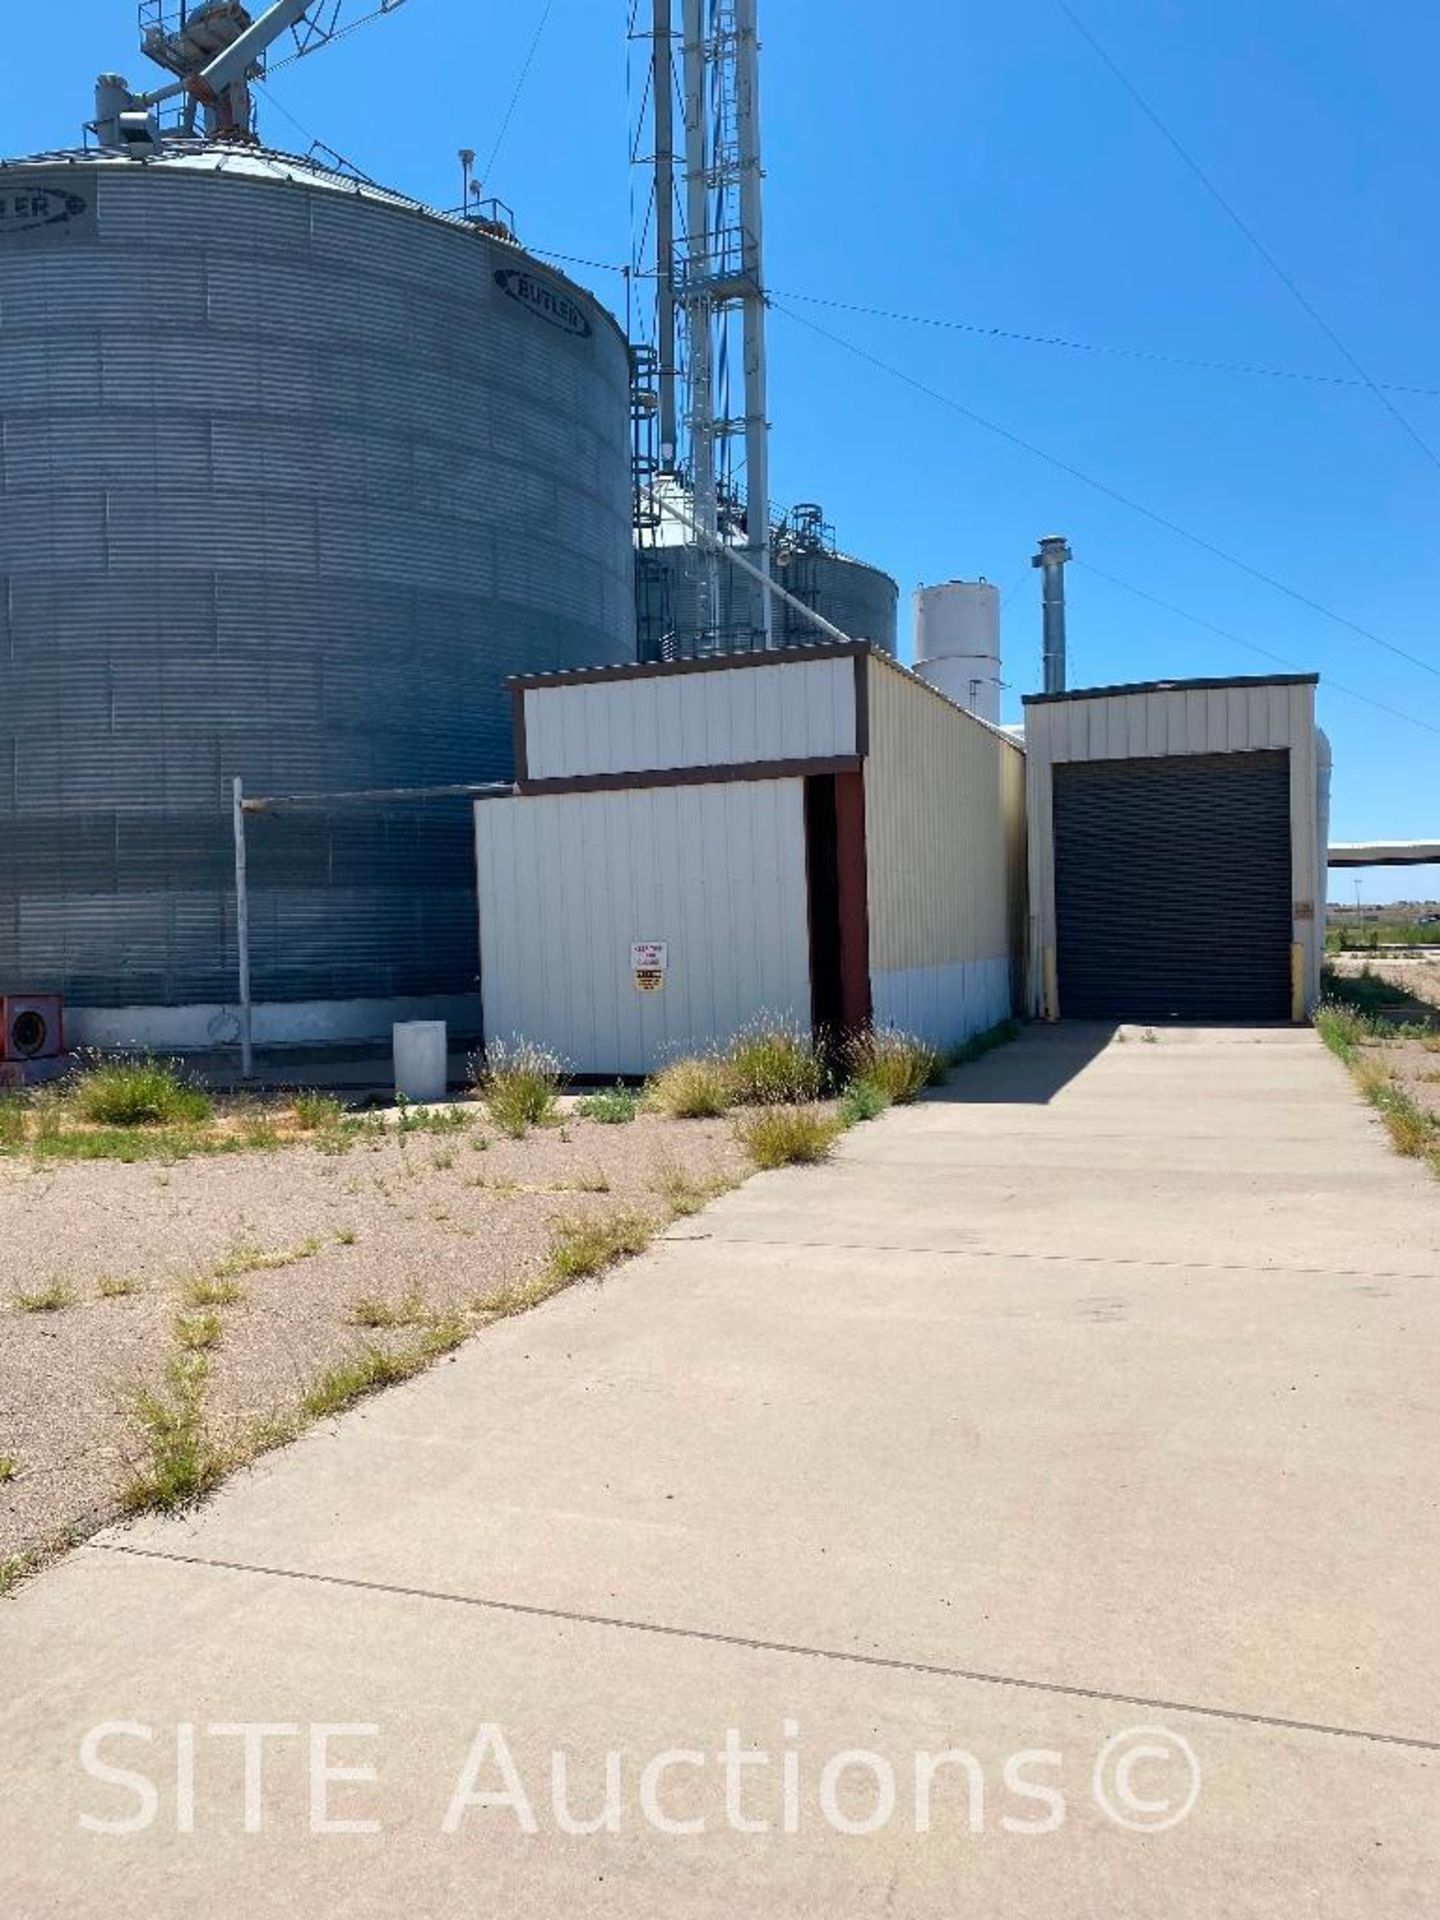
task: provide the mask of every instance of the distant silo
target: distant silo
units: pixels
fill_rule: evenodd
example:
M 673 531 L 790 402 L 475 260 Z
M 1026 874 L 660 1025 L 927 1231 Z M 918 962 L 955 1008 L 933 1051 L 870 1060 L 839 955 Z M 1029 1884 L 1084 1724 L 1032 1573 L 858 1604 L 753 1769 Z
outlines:
M 956 581 L 918 589 L 915 598 L 915 672 L 959 706 L 998 726 L 1001 716 L 1000 596 L 996 588 L 984 580 L 972 583 Z
M 782 521 L 774 549 L 774 574 L 779 583 L 798 599 L 855 639 L 867 639 L 891 656 L 897 652 L 899 588 L 894 580 L 880 569 L 838 552 L 821 507 L 808 504 L 794 508 Z M 815 638 L 814 628 L 792 607 L 783 608 L 783 628 L 788 645 Z
M 0 165 L 0 399 L 4 509 L 0 516 L 0 990 L 63 990 L 79 1038 L 189 1045 L 232 1036 L 235 957 L 228 783 L 268 794 L 426 786 L 510 778 L 509 674 L 632 658 L 634 642 L 627 349 L 618 327 L 590 297 L 491 228 L 449 221 L 382 189 L 273 152 L 180 142 L 145 164 L 110 152 L 61 153 Z M 380 1031 L 402 1009 L 471 1017 L 477 1005 L 470 810 L 462 804 L 278 815 L 255 820 L 250 843 L 254 985 L 262 1040 Z
M 775 529 L 771 556 L 775 583 L 853 638 L 866 639 L 893 656 L 897 652 L 899 588 L 888 573 L 836 551 L 833 533 L 818 507 L 803 506 L 784 516 Z M 700 557 L 681 522 L 663 517 L 666 494 L 662 485 L 659 538 L 637 550 L 639 652 L 642 659 L 681 658 L 712 648 L 699 629 Z M 717 575 L 719 652 L 741 652 L 762 647 L 764 638 L 758 603 L 759 587 L 740 568 L 721 557 Z M 774 612 L 774 643 L 787 646 L 811 644 L 827 637 L 796 608 L 777 603 Z M 677 489 L 675 496 L 688 509 L 685 495 Z

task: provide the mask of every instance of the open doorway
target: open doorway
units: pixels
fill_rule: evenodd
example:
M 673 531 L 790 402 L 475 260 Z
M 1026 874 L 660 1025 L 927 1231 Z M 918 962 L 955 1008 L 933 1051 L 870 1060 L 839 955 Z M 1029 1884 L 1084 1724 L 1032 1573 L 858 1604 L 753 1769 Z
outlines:
M 839 1036 L 860 1030 L 870 1023 L 872 1008 L 869 963 L 869 932 L 863 773 L 855 772 L 809 776 L 805 782 L 805 817 L 813 1027 L 816 1035 Z

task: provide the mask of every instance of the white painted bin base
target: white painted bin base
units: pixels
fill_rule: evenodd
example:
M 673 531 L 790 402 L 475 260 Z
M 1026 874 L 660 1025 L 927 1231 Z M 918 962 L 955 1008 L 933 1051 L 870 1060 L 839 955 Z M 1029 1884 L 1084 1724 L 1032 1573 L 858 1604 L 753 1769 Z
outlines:
M 443 1020 L 396 1023 L 392 1029 L 396 1096 L 415 1103 L 428 1103 L 443 1100 L 447 1092 L 448 1028 Z

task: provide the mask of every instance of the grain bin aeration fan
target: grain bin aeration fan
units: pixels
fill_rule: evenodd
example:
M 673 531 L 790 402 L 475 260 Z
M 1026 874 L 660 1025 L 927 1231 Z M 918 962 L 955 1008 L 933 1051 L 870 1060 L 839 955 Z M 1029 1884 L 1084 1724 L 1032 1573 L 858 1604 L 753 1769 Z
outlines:
M 11 1064 L 59 1057 L 64 1051 L 63 1003 L 59 995 L 0 995 L 0 1062 Z

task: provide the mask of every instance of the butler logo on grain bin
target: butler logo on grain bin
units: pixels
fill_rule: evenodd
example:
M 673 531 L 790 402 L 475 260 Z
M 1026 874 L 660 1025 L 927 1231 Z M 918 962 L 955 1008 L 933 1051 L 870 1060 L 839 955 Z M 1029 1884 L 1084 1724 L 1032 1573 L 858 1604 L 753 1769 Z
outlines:
M 88 202 L 79 195 L 52 187 L 31 184 L 18 188 L 0 188 L 0 240 L 41 232 L 47 229 L 62 228 L 82 219 L 89 211 Z
M 505 293 L 557 327 L 578 337 L 586 338 L 592 334 L 591 322 L 575 301 L 562 291 L 526 270 L 513 268 L 496 271 L 496 282 Z

